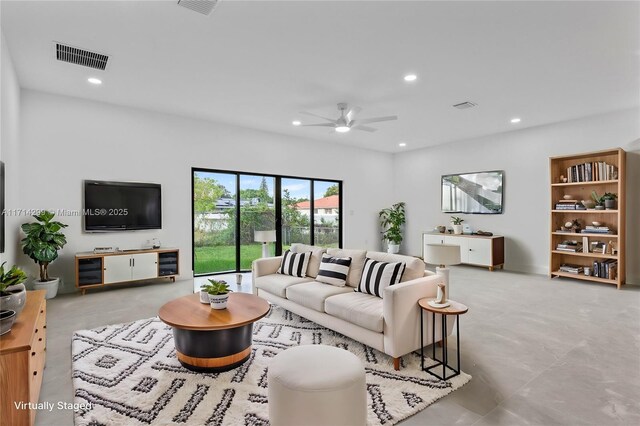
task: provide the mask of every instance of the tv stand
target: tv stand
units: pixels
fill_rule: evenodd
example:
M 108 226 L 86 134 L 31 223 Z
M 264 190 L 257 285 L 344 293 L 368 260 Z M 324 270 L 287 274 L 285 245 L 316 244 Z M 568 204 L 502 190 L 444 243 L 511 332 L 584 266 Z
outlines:
M 152 279 L 169 278 L 173 283 L 179 273 L 179 250 L 174 248 L 162 248 L 158 249 L 132 249 L 109 253 L 95 253 L 91 252 L 77 253 L 75 257 L 76 281 L 76 286 L 84 295 L 87 289 L 103 287 L 114 284 L 122 284 Z

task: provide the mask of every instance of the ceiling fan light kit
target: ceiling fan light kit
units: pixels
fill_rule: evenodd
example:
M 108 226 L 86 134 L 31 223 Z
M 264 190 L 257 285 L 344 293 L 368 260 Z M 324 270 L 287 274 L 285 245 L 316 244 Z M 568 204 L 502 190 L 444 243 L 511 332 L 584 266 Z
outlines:
M 377 117 L 362 119 L 355 119 L 354 116 L 362 110 L 358 107 L 353 107 L 347 111 L 348 107 L 347 103 L 338 103 L 337 105 L 340 112 L 340 117 L 336 119 L 333 119 L 309 112 L 303 111 L 302 114 L 313 116 L 327 121 L 327 123 L 304 124 L 300 127 L 333 127 L 336 132 L 343 133 L 349 132 L 351 129 L 355 129 L 370 132 L 374 132 L 378 130 L 365 124 L 367 124 L 385 121 L 397 120 L 398 117 L 394 115 L 392 116 Z

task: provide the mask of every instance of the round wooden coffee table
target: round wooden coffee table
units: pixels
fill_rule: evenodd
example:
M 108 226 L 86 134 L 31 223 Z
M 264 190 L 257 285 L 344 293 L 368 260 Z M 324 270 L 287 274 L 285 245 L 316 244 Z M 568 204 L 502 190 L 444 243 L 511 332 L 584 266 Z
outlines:
M 230 293 L 227 308 L 222 310 L 211 309 L 210 305 L 200 303 L 198 294 L 189 295 L 170 301 L 161 307 L 158 315 L 161 320 L 172 327 L 177 356 L 181 364 L 190 370 L 202 372 L 216 372 L 230 370 L 242 364 L 250 357 L 251 351 L 253 323 L 266 315 L 270 309 L 269 302 L 252 294 L 242 293 Z

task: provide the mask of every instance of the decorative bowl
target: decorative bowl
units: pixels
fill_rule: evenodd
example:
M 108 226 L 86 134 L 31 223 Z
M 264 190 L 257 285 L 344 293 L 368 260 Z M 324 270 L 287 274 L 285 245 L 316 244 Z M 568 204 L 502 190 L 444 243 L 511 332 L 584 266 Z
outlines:
M 591 200 L 582 200 L 581 202 L 585 208 L 590 209 L 594 209 L 596 205 L 595 201 Z
M 601 226 L 601 222 L 594 221 L 593 223 L 592 221 L 592 225 L 596 227 L 597 227 Z
M 16 318 L 16 312 L 12 310 L 2 310 L 0 313 L 0 335 L 3 335 L 11 330 L 13 324 Z
M 574 198 L 572 197 L 574 196 L 570 195 L 567 194 L 563 196 L 564 201 L 565 200 L 570 200 Z

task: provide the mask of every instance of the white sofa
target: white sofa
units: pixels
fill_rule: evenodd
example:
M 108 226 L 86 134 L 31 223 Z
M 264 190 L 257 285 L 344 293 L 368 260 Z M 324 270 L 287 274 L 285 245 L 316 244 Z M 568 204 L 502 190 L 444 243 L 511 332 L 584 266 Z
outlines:
M 401 357 L 420 348 L 420 309 L 417 303 L 420 298 L 436 296 L 437 284 L 442 282 L 442 277 L 426 270 L 424 262 L 416 257 L 361 250 L 328 249 L 294 243 L 291 248 L 292 252 L 312 252 L 305 279 L 276 273 L 281 263 L 281 257 L 262 258 L 253 262 L 252 269 L 254 294 L 301 316 L 342 334 L 393 357 L 395 370 L 399 370 Z M 382 298 L 354 291 L 360 280 L 366 257 L 385 262 L 405 262 L 406 268 L 400 282 L 385 289 Z M 339 287 L 315 281 L 324 252 L 332 256 L 352 258 L 346 287 Z M 436 335 L 434 340 L 431 329 L 431 315 L 424 314 L 424 344 L 428 345 L 441 340 L 440 316 L 436 316 Z M 448 325 L 449 335 L 453 328 L 455 317 L 449 316 Z

